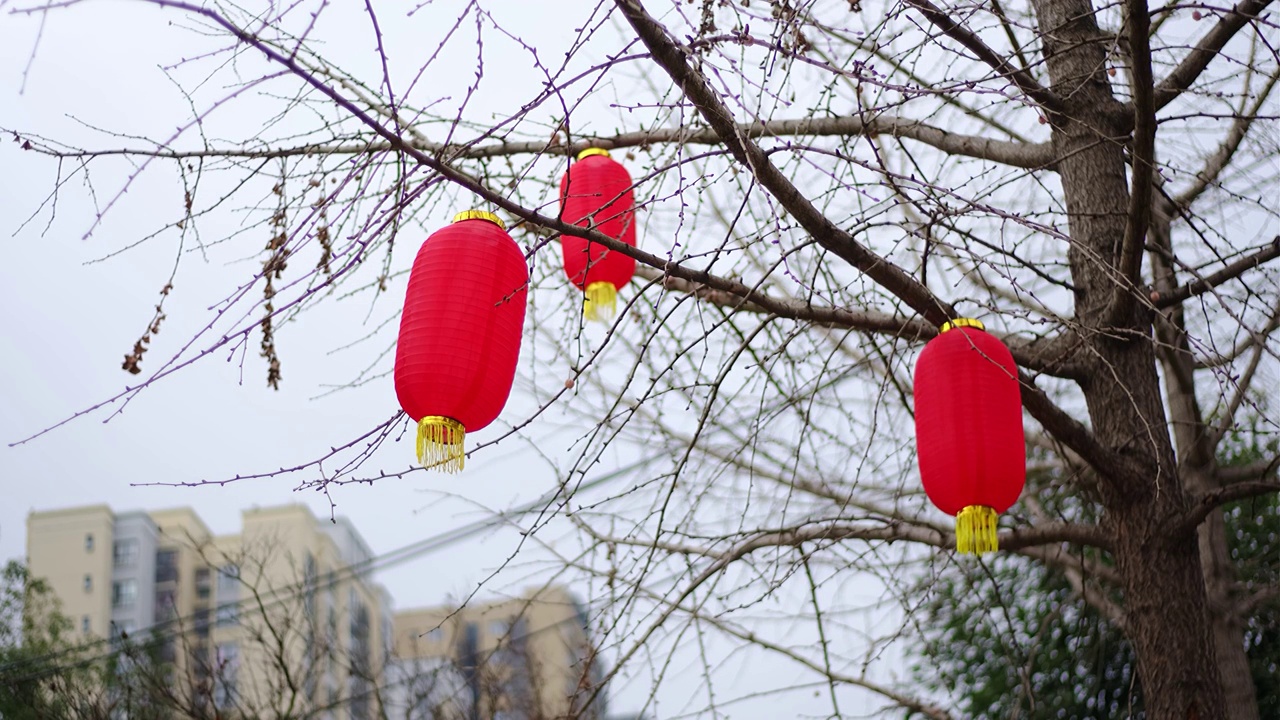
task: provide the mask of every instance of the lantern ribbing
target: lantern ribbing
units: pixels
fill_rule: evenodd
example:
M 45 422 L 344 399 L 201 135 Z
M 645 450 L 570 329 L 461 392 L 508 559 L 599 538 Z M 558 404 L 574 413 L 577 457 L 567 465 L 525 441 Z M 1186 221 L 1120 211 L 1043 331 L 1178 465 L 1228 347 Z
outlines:
M 486 211 L 470 210 L 456 214 L 453 223 L 433 233 L 419 249 L 409 277 L 396 352 L 394 377 L 396 393 L 402 407 L 417 425 L 415 448 L 418 461 L 426 468 L 453 473 L 463 470 L 465 434 L 481 429 L 497 418 L 509 396 L 519 355 L 528 286 L 528 273 L 523 251 L 506 232 L 500 218 Z
M 1025 482 L 1025 445 L 1017 367 L 1006 345 L 986 331 L 981 321 L 960 317 L 941 326 L 939 335 L 927 344 L 916 365 L 914 383 L 917 454 L 921 479 L 930 501 L 941 510 L 956 517 L 956 546 L 959 553 L 983 554 L 998 549 L 997 531 L 998 515 L 1015 503 Z
M 562 179 L 560 189 L 561 215 L 565 221 L 584 227 L 593 228 L 628 245 L 636 245 L 633 183 L 626 169 L 601 148 L 587 148 L 581 151 Z M 609 320 L 616 314 L 617 291 L 630 282 L 635 270 L 635 260 L 629 256 L 576 236 L 562 235 L 560 240 L 565 271 L 571 282 L 584 293 L 584 317 L 588 320 Z

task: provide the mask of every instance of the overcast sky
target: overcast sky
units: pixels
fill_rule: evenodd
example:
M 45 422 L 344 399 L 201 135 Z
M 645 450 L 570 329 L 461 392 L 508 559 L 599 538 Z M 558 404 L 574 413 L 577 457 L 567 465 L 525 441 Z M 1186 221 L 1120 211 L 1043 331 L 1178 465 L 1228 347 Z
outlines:
M 78 178 L 61 192 L 56 213 L 40 208 L 57 184 L 58 163 L 23 150 L 8 136 L 0 147 L 0 434 L 0 558 L 25 555 L 25 518 L 30 511 L 104 502 L 117 511 L 192 505 L 216 533 L 235 533 L 243 508 L 302 501 L 323 518 L 332 510 L 351 519 L 377 554 L 387 552 L 539 496 L 554 486 L 554 474 L 515 440 L 472 460 L 462 476 L 418 472 L 407 478 L 333 489 L 330 495 L 294 491 L 298 478 L 253 480 L 200 488 L 155 487 L 149 484 L 222 479 L 304 461 L 390 417 L 398 408 L 390 378 L 318 399 L 327 385 L 347 382 L 368 355 L 327 353 L 359 334 L 282 331 L 278 342 L 284 378 L 278 393 L 267 389 L 255 339 L 243 365 L 220 356 L 187 368 L 138 395 L 121 413 L 95 411 L 25 444 L 7 447 L 115 394 L 141 377 L 124 373 L 120 364 L 146 326 L 175 261 L 172 242 L 152 242 L 103 262 L 93 262 L 155 230 L 160 209 L 176 203 L 170 172 L 143 173 L 89 240 L 81 239 L 94 223 L 93 195 L 103 204 L 130 172 L 126 165 L 105 163 L 91 194 Z M 23 88 L 23 76 L 41 24 L 38 17 L 0 15 L 0 126 L 94 147 L 113 144 L 93 127 L 163 138 L 190 116 L 181 94 L 159 66 L 197 51 L 199 38 L 168 25 L 179 15 L 139 4 L 89 4 L 49 16 Z M 388 569 L 379 575 L 400 608 L 436 604 L 473 592 L 515 549 L 521 537 L 512 531 L 495 531 Z M 206 321 L 205 310 L 247 272 L 224 254 L 208 264 L 188 255 L 166 306 L 167 319 L 141 366 L 148 373 L 171 355 Z M 516 592 L 546 577 L 523 560 L 482 594 Z M 413 463 L 412 434 L 374 456 L 370 467 L 400 471 Z M 358 329 L 369 307 L 338 308 L 322 320 Z M 262 123 L 264 118 L 222 117 L 229 134 L 237 122 Z M 455 12 L 442 4 L 422 12 Z M 256 244 L 242 254 L 252 263 Z
M 267 389 L 255 342 L 243 363 L 213 357 L 154 385 L 114 417 L 109 410 L 92 413 L 26 444 L 2 450 L 6 502 L 0 510 L 0 555 L 22 556 L 26 512 L 103 501 L 118 510 L 192 504 L 218 533 L 234 532 L 241 508 L 302 501 L 324 516 L 330 512 L 330 497 L 293 491 L 296 480 L 256 480 L 204 488 L 148 487 L 144 484 L 215 480 L 303 461 L 389 417 L 398 409 L 389 377 L 362 389 L 317 399 L 326 384 L 344 383 L 364 358 L 326 357 L 349 333 L 295 333 L 285 329 L 278 343 L 285 378 L 278 393 Z M 0 432 L 8 445 L 111 396 L 143 377 L 126 374 L 120 364 L 148 323 L 175 261 L 172 242 L 155 241 L 100 263 L 92 262 L 151 233 L 175 200 L 170 172 L 144 172 L 88 240 L 95 213 L 79 178 L 63 190 L 55 216 L 38 209 L 56 185 L 57 162 L 25 152 L 7 137 L 0 158 L 0 232 L 5 251 L 0 267 L 0 323 L 3 327 Z M 96 147 L 112 142 L 84 125 L 154 136 L 184 120 L 180 96 L 156 64 L 183 56 L 192 35 L 166 26 L 177 14 L 139 5 L 87 5 L 49 16 L 23 92 L 19 93 L 39 20 L 7 15 L 0 26 L 0 125 Z M 469 466 L 465 480 L 420 472 L 406 480 L 333 490 L 336 511 L 351 518 L 377 552 L 386 551 L 479 516 L 476 509 L 444 497 L 480 488 L 473 499 L 494 508 L 539 495 L 551 486 L 526 470 L 515 483 L 501 448 Z M 249 268 L 224 254 L 207 263 L 189 253 L 174 284 L 165 322 L 141 366 L 150 373 L 207 321 L 204 309 L 227 293 Z M 467 590 L 482 577 L 485 562 L 506 555 L 511 538 L 496 538 L 473 548 L 476 562 L 435 564 L 430 589 L 412 582 L 413 571 L 398 571 L 385 578 L 402 606 L 441 602 L 445 592 Z M 93 191 L 100 203 L 117 192 L 128 170 L 104 164 Z M 412 444 L 403 440 L 375 459 L 374 467 L 401 469 L 412 461 Z M 367 306 L 336 310 L 327 320 L 359 327 Z M 19 229 L 34 212 L 37 220 Z
M 223 253 L 208 261 L 188 251 L 165 308 L 166 318 L 136 377 L 121 370 L 121 362 L 144 330 L 175 262 L 172 242 L 150 242 L 99 262 L 157 229 L 157 219 L 182 200 L 171 173 L 144 171 L 95 228 L 96 210 L 115 196 L 132 169 L 121 160 L 99 162 L 92 188 L 76 176 L 51 203 L 51 192 L 73 167 L 23 150 L 10 136 L 0 142 L 0 439 L 0 558 L 23 557 L 28 512 L 102 502 L 120 511 L 191 505 L 218 534 L 236 532 L 243 508 L 302 501 L 323 517 L 332 511 L 350 518 L 378 555 L 541 496 L 555 486 L 555 473 L 529 446 L 538 443 L 549 455 L 568 448 L 573 436 L 542 429 L 469 460 L 463 476 L 420 473 L 367 486 L 334 487 L 330 495 L 294 491 L 299 478 L 257 479 L 204 487 L 163 487 L 154 484 L 219 480 L 302 462 L 390 417 L 398 409 L 390 377 L 322 398 L 327 385 L 346 383 L 368 361 L 368 354 L 335 352 L 371 314 L 367 303 L 326 308 L 304 331 L 285 328 L 277 340 L 284 380 L 278 392 L 269 390 L 254 338 L 245 356 L 209 358 L 153 385 L 116 414 L 119 405 L 87 414 L 23 444 L 8 446 L 113 396 L 172 356 L 207 320 L 206 311 L 257 263 L 255 239 L 241 256 Z M 185 98 L 160 66 L 207 50 L 194 34 L 172 27 L 182 16 L 141 4 L 97 3 L 51 14 L 42 30 L 39 17 L 9 14 L 14 4 L 0 5 L 0 126 L 91 147 L 119 145 L 99 129 L 164 138 L 191 115 Z M 512 554 L 522 538 L 503 529 L 381 572 L 399 607 L 431 605 L 470 593 Z M 556 2 L 561 15 L 538 10 L 539 3 L 501 3 L 504 19 L 538 42 L 546 57 L 554 57 L 573 37 L 564 16 L 594 2 Z M 526 58 L 516 56 L 506 67 L 497 41 L 489 50 L 490 98 L 519 98 L 534 81 Z M 537 547 L 527 547 L 512 569 L 480 595 L 517 591 L 546 577 Z M 412 464 L 412 434 L 378 451 L 369 466 L 395 472 Z M 371 37 L 330 47 L 349 70 L 371 62 Z M 428 4 L 414 19 L 445 31 L 460 2 Z M 264 119 L 243 111 L 217 118 L 230 137 Z M 435 43 L 398 35 L 397 22 L 384 22 L 388 45 L 428 47 Z M 639 707 L 647 688 L 614 684 L 622 707 Z M 342 39 L 340 9 L 333 9 L 314 35 Z M 742 678 L 761 672 L 772 682 L 784 682 L 790 670 L 743 667 Z M 554 526 L 538 536 L 552 542 L 568 531 Z M 759 717 L 774 717 L 779 710 L 754 701 Z M 432 77 L 423 82 L 446 84 L 461 78 Z M 516 394 L 513 415 L 530 402 Z M 211 238 L 229 227 L 205 226 Z M 748 678 L 741 692 L 757 689 Z

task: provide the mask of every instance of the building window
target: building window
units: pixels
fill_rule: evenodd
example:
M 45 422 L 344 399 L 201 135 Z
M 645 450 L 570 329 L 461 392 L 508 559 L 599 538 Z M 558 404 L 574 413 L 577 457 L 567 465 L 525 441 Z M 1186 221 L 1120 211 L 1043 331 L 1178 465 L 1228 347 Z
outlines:
M 83 580 L 83 589 L 85 593 L 91 593 L 93 587 L 92 576 L 89 574 L 85 574 Z
M 239 584 L 240 572 L 238 566 L 234 564 L 229 564 L 219 568 L 219 589 L 221 590 L 225 585 L 229 584 L 230 586 L 238 589 Z
M 351 674 L 348 679 L 349 705 L 349 716 L 351 720 L 368 720 L 371 716 L 370 696 L 372 692 L 371 687 L 371 681 L 367 678 Z
M 176 581 L 178 578 L 178 551 L 174 549 L 159 550 L 156 554 L 155 582 L 160 583 Z
M 91 631 L 91 623 L 90 616 L 86 615 L 82 616 L 81 630 L 82 628 L 82 633 L 88 635 Z
M 311 618 L 315 616 L 316 594 L 316 589 L 318 573 L 317 563 L 311 553 L 307 552 L 305 557 L 304 568 L 304 610 L 306 617 Z
M 438 643 L 442 641 L 444 636 L 444 632 L 442 627 L 437 626 L 430 629 L 425 633 L 425 637 L 429 642 Z
M 509 622 L 502 620 L 494 620 L 489 622 L 489 634 L 494 638 L 501 638 L 507 635 L 510 627 Z
M 199 600 L 207 600 L 211 594 L 211 588 L 210 569 L 207 567 L 200 567 L 195 570 L 196 595 Z
M 231 707 L 235 701 L 236 693 L 236 685 L 239 661 L 238 654 L 238 648 L 233 642 L 216 645 L 216 653 L 214 671 L 214 703 L 216 707 L 223 709 Z
M 393 626 L 388 608 L 384 605 L 381 609 L 381 626 L 380 630 L 381 636 L 382 657 L 384 662 L 390 662 L 394 646 Z
M 117 541 L 113 543 L 113 566 L 122 568 L 134 566 L 137 561 L 139 548 L 137 539 L 127 539 Z
M 161 641 L 158 648 L 157 657 L 162 664 L 169 665 L 177 661 L 177 644 L 175 638 L 170 637 Z
M 155 597 L 154 613 L 156 621 L 164 621 L 177 616 L 176 599 L 176 591 L 172 589 L 156 590 Z
M 455 653 L 459 667 L 466 673 L 474 673 L 481 663 L 479 656 L 479 626 L 473 622 L 468 622 L 463 627 L 457 642 Z
M 338 639 L 337 594 L 335 586 L 336 578 L 334 571 L 326 573 L 324 582 L 325 592 L 324 606 L 327 610 L 327 633 L 324 638 L 331 644 L 336 645 Z
M 137 582 L 133 578 L 112 583 L 112 608 L 129 608 L 134 606 L 137 598 Z
M 113 637 L 121 639 L 128 639 L 131 634 L 136 630 L 136 626 L 134 622 L 126 620 L 120 621 L 112 621 L 111 624 Z M 124 660 L 124 656 L 121 656 L 120 660 Z
M 92 533 L 86 533 L 84 541 L 84 545 L 86 553 L 92 553 L 94 549 L 94 537 Z
M 192 662 L 192 668 L 201 680 L 207 679 L 211 672 L 209 650 L 209 646 L 203 640 L 193 645 L 190 650 L 189 656 Z
M 218 625 L 234 625 L 239 618 L 239 612 L 235 602 L 228 602 L 218 606 Z
M 194 614 L 194 627 L 197 636 L 203 638 L 208 637 L 210 632 L 210 612 L 208 608 L 198 608 Z
M 233 624 L 237 621 L 240 584 L 239 577 L 239 568 L 235 565 L 228 565 L 219 569 L 218 574 L 216 593 L 217 608 L 216 613 L 216 624 L 221 625 L 228 625 Z

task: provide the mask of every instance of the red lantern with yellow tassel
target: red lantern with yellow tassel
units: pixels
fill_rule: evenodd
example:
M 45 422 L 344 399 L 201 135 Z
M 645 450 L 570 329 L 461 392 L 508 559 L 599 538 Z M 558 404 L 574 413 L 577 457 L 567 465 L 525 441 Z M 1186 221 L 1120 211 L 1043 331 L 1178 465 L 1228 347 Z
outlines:
M 611 158 L 607 151 L 599 148 L 587 148 L 578 154 L 577 159 L 562 178 L 560 195 L 563 221 L 586 227 L 591 227 L 630 246 L 635 246 L 636 240 L 633 183 L 626 169 Z M 571 282 L 585 293 L 584 313 L 587 318 L 605 320 L 612 317 L 616 309 L 616 291 L 629 283 L 635 271 L 635 260 L 627 255 L 609 250 L 603 246 L 578 237 L 562 235 L 561 244 L 565 270 Z
M 997 515 L 1006 511 L 1018 498 L 1025 483 L 1026 463 L 1018 370 L 1009 349 L 975 320 L 962 318 L 943 324 L 940 334 L 927 344 L 918 360 L 914 376 L 915 419 L 920 474 L 927 496 L 940 510 L 956 517 L 957 551 L 979 554 L 997 549 Z
M 464 434 L 484 428 L 499 415 L 510 393 L 519 356 L 529 277 L 523 252 L 507 233 L 501 220 L 491 213 L 473 210 L 456 215 L 452 224 L 433 233 L 419 249 L 408 282 L 397 347 L 394 374 L 395 387 L 401 407 L 418 425 L 416 447 L 419 462 L 428 467 L 455 473 L 464 467 Z

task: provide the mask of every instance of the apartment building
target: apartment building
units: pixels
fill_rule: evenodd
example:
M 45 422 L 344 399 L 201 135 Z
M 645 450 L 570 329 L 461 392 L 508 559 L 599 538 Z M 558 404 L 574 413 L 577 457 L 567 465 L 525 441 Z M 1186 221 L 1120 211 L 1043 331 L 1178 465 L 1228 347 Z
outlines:
M 180 716 L 204 716 L 214 709 L 223 717 L 271 717 L 306 712 L 319 719 L 359 720 L 381 716 L 383 673 L 391 651 L 392 605 L 389 593 L 372 579 L 372 552 L 347 519 L 318 519 L 303 505 L 244 510 L 239 534 L 217 536 L 191 508 L 116 513 L 104 505 L 30 513 L 27 524 L 28 567 L 34 576 L 45 578 L 86 641 L 104 640 L 124 658 L 132 644 L 146 644 L 146 657 L 164 668 L 164 683 L 152 683 L 147 696 Z
M 604 718 L 606 713 L 604 667 L 591 640 L 589 619 L 582 605 L 564 587 L 550 586 L 533 589 L 518 597 L 487 603 L 470 602 L 464 607 L 443 606 L 399 611 L 393 617 L 394 652 L 388 669 L 387 716 L 394 720 L 550 720 L 554 718 Z

